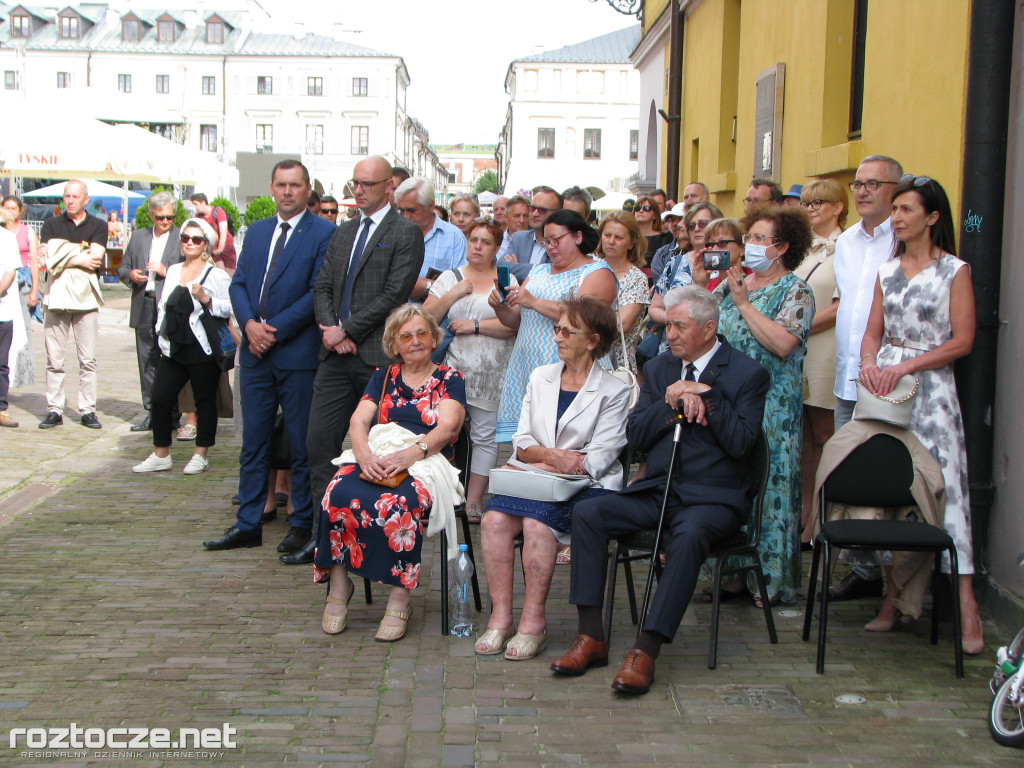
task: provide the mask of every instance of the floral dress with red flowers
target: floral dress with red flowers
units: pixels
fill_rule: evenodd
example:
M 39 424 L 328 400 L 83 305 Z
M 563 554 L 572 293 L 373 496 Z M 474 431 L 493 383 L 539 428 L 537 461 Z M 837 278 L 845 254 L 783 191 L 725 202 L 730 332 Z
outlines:
M 425 485 L 410 476 L 394 489 L 361 480 L 358 464 L 345 464 L 340 466 L 327 487 L 323 500 L 314 565 L 315 583 L 327 582 L 332 565 L 341 565 L 354 575 L 389 585 L 414 589 L 419 583 L 423 529 L 421 518 L 428 515 L 432 502 Z M 417 434 L 425 434 L 437 425 L 440 401 L 450 398 L 465 406 L 465 380 L 462 373 L 441 364 L 423 385 L 414 390 L 406 385 L 401 375 L 401 366 L 394 365 L 387 368 L 378 368 L 371 378 L 362 399 L 377 403 L 382 423 L 395 423 Z M 441 452 L 449 461 L 453 458 L 456 439 Z M 378 402 L 383 388 L 383 406 Z

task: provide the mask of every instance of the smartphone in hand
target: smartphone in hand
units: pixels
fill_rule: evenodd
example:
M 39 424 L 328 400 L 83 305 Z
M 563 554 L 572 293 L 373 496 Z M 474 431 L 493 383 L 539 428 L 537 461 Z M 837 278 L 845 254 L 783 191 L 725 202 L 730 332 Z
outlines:
M 502 300 L 503 301 L 507 300 L 508 290 L 511 284 L 511 275 L 509 267 L 500 265 L 496 267 L 497 271 L 498 290 Z

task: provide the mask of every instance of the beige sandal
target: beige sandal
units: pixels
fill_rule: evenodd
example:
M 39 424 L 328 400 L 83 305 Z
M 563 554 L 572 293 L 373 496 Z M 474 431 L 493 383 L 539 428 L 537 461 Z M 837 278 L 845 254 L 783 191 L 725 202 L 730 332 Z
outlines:
M 507 646 L 504 656 L 507 660 L 518 661 L 531 659 L 537 656 L 546 647 L 546 630 L 538 634 L 528 634 L 517 632 Z M 512 651 L 516 651 L 514 655 L 510 655 Z
M 516 633 L 516 629 L 514 626 L 507 629 L 488 629 L 479 637 L 475 646 L 475 652 L 479 655 L 497 655 L 502 653 L 509 641 Z
M 337 616 L 331 615 L 327 613 L 326 604 L 322 620 L 322 628 L 325 633 L 332 635 L 339 634 L 345 629 L 347 622 L 347 607 L 353 597 L 355 590 L 355 585 L 349 580 L 350 588 L 349 593 L 346 599 L 332 598 L 329 593 L 326 599 L 326 603 L 333 603 L 337 605 L 344 605 L 346 608 L 345 612 Z
M 390 616 L 399 619 L 402 623 L 396 626 L 385 625 L 382 621 L 375 635 L 375 640 L 383 642 L 393 642 L 399 640 L 406 634 L 408 621 L 412 614 L 412 606 L 410 605 L 405 611 L 385 610 L 385 617 Z

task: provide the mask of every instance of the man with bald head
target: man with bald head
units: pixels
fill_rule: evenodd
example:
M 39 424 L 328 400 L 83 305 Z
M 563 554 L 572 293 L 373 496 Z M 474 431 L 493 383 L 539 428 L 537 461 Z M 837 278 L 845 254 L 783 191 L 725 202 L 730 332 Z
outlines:
M 508 198 L 504 196 L 499 196 L 492 202 L 492 219 L 504 229 L 507 225 L 507 218 L 506 213 L 508 202 Z
M 51 282 L 45 303 L 44 336 L 47 355 L 46 394 L 48 413 L 38 427 L 46 429 L 62 425 L 65 400 L 65 355 L 73 333 L 79 364 L 78 402 L 81 424 L 92 429 L 102 428 L 95 411 L 98 393 L 95 356 L 99 322 L 98 310 L 103 302 L 96 273 L 102 265 L 107 239 L 107 228 L 104 221 L 85 212 L 90 199 L 83 181 L 71 180 L 65 183 L 63 198 L 65 212 L 45 220 L 40 239 L 46 250 L 46 262 Z
M 392 168 L 385 158 L 375 155 L 358 162 L 349 185 L 361 215 L 340 225 L 331 241 L 314 289 L 314 309 L 322 340 L 319 355 L 320 362 L 315 378 L 307 438 L 311 486 L 314 498 L 321 499 L 335 469 L 331 460 L 340 455 L 351 417 L 376 367 L 389 364 L 382 345 L 385 321 L 393 310 L 407 301 L 413 291 L 424 259 L 424 234 L 414 222 L 400 216 L 388 201 L 394 194 Z M 285 564 L 312 563 L 316 540 L 315 535 L 303 549 L 280 557 Z

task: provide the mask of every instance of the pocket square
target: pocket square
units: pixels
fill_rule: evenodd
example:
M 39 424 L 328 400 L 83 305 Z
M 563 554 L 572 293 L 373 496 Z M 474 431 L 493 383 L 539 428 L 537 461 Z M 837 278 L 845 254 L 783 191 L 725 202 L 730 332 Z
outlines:
M 390 244 L 382 242 L 378 242 L 375 247 L 378 248 L 385 248 L 390 247 Z

